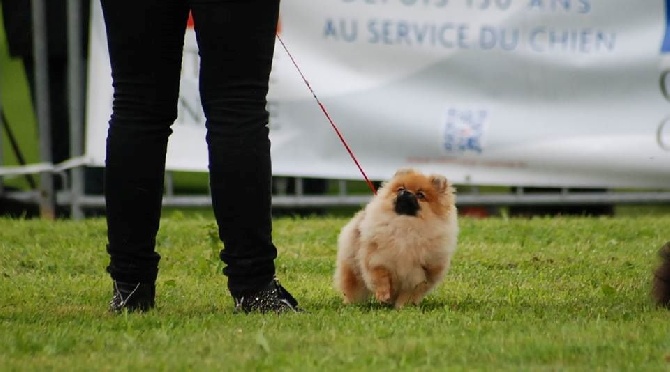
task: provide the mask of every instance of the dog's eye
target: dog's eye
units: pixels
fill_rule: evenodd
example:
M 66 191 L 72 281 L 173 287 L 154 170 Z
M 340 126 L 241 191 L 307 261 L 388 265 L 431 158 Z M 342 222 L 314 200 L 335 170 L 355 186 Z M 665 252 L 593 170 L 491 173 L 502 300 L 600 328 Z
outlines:
M 402 187 L 398 187 L 397 192 L 401 192 L 405 191 L 405 188 L 401 186 Z
M 416 193 L 416 197 L 419 199 L 423 200 L 426 197 L 424 192 L 422 191 L 420 191 Z

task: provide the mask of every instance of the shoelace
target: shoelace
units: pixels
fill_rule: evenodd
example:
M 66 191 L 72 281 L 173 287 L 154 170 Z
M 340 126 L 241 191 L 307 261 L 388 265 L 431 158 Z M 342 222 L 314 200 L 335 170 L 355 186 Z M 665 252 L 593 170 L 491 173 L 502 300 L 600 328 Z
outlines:
M 128 301 L 137 290 L 139 288 L 140 284 L 141 283 L 138 283 L 128 296 L 124 300 L 122 293 L 118 287 L 117 283 L 118 282 L 114 281 L 115 292 L 115 296 L 118 295 L 121 300 L 120 308 L 124 308 Z M 113 298 L 111 302 L 113 305 Z

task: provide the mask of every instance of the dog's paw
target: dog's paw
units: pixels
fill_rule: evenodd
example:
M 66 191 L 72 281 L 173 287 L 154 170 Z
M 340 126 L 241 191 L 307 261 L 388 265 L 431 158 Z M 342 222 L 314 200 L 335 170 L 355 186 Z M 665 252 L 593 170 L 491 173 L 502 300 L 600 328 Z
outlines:
M 378 289 L 375 293 L 375 296 L 378 301 L 382 303 L 390 303 L 391 301 L 391 297 L 390 288 L 380 288 L 382 289 Z
M 416 286 L 415 287 L 410 298 L 410 302 L 415 305 L 419 305 L 421 301 L 422 301 L 429 289 L 429 285 L 427 281 L 423 281 Z

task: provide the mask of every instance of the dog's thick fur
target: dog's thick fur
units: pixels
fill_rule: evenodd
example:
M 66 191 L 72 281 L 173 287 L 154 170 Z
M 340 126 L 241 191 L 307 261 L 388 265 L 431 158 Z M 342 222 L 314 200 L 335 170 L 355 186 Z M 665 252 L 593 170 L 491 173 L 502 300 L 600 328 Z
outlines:
M 657 305 L 670 308 L 670 242 L 667 242 L 659 251 L 661 262 L 654 272 L 652 283 L 652 296 Z
M 380 302 L 400 308 L 409 303 L 417 304 L 442 280 L 450 265 L 457 244 L 458 226 L 454 190 L 445 177 L 440 175 L 425 175 L 412 169 L 404 169 L 397 172 L 391 180 L 384 184 L 366 207 L 355 215 L 341 230 L 338 241 L 337 265 L 334 279 L 336 288 L 343 293 L 344 303 L 355 303 L 367 300 L 371 294 Z

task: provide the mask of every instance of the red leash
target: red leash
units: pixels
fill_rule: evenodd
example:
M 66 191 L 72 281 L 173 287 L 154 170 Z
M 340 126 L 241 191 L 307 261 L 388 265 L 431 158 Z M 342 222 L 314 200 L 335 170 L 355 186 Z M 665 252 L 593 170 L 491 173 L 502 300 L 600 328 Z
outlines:
M 345 148 L 363 176 L 370 190 L 376 195 L 375 187 L 369 179 L 361 166 L 333 120 L 322 103 L 316 95 L 314 91 L 302 72 L 286 45 L 279 35 L 277 33 L 277 37 L 295 67 L 313 96 L 317 103 L 335 131 Z

